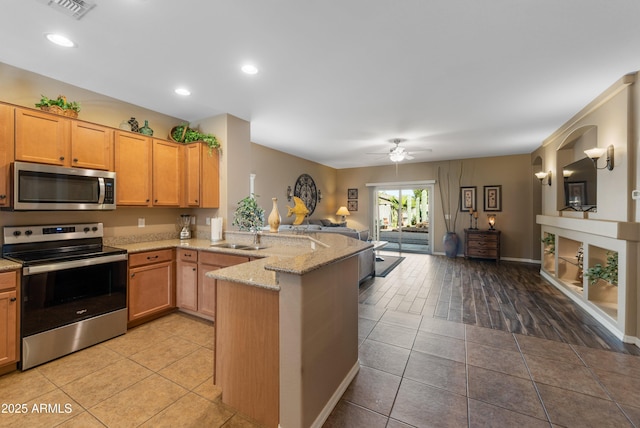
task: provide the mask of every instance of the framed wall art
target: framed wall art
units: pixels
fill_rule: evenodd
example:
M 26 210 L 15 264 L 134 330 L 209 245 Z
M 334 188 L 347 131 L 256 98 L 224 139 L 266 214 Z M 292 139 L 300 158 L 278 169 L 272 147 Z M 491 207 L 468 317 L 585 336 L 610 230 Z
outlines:
M 347 208 L 349 212 L 358 211 L 358 201 L 356 200 L 350 200 L 348 201 L 347 202 Z
M 463 212 L 476 211 L 477 207 L 476 200 L 477 202 L 476 190 L 476 186 L 469 186 L 465 187 L 460 187 L 460 210 Z
M 484 211 L 489 212 L 493 212 L 502 211 L 501 189 L 501 185 L 489 185 L 484 187 Z
M 358 199 L 358 189 L 356 188 L 349 188 L 348 191 L 348 199 Z

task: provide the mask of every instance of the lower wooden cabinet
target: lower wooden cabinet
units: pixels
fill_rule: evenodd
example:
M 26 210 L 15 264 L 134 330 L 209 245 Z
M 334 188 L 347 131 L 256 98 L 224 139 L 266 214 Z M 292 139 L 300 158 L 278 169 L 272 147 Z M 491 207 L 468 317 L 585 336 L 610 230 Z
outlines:
M 6 272 L 0 273 L 0 368 L 17 363 L 19 357 L 18 338 L 18 327 L 19 305 L 17 284 L 18 282 L 18 275 L 17 271 Z
M 187 249 L 178 249 L 177 258 L 177 283 L 176 287 L 177 307 L 181 309 L 211 320 L 215 319 L 216 295 L 216 280 L 206 276 L 207 272 L 242 263 L 248 262 L 251 258 L 235 255 Z
M 128 294 L 129 322 L 150 318 L 155 315 L 160 315 L 175 307 L 174 266 L 174 250 L 168 249 L 133 254 L 129 255 L 129 281 Z

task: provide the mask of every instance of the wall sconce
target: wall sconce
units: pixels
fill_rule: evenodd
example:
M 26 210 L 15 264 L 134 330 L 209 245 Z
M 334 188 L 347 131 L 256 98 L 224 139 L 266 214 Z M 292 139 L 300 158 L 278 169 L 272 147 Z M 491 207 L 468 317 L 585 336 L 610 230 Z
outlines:
M 489 214 L 487 215 L 488 219 L 488 222 L 490 227 L 489 230 L 495 230 L 494 225 L 495 227 L 496 220 L 496 216 L 493 214 Z
M 320 203 L 323 197 L 322 194 L 321 190 L 318 189 L 317 193 L 318 203 Z
M 291 186 L 287 186 L 286 194 L 288 202 L 289 201 L 291 201 L 293 194 L 292 195 L 292 190 Z
M 544 179 L 548 180 L 545 182 L 550 186 L 552 185 L 552 181 L 551 179 L 552 175 L 552 171 L 546 172 L 541 171 L 534 174 L 540 181 L 543 186 L 545 183 Z
M 595 169 L 606 169 L 610 171 L 614 169 L 614 145 L 609 145 L 606 149 L 597 147 L 583 151 L 593 162 Z M 606 163 L 605 167 L 598 168 L 597 163 L 598 159 L 603 156 L 606 151 Z
M 337 215 L 343 216 L 341 218 L 341 222 L 346 222 L 346 216 L 348 216 L 351 214 L 345 206 L 340 206 L 336 213 L 336 215 Z
M 574 171 L 565 169 L 564 171 L 563 169 L 563 177 L 565 181 L 568 180 L 573 173 Z

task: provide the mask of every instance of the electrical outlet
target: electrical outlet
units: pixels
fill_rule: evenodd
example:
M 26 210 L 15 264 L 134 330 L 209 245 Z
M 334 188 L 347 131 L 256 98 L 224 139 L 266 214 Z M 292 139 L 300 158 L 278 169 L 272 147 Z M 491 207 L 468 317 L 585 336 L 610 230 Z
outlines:
M 144 228 L 145 226 L 145 219 L 143 216 L 142 218 L 138 218 L 138 227 L 140 228 Z
M 211 223 L 211 219 L 210 217 L 206 217 L 205 220 L 206 225 L 210 225 Z
M 632 193 L 632 198 L 633 200 L 637 200 L 640 199 L 640 190 L 633 190 Z
M 194 225 L 196 224 L 196 218 L 195 216 L 191 216 L 191 224 Z

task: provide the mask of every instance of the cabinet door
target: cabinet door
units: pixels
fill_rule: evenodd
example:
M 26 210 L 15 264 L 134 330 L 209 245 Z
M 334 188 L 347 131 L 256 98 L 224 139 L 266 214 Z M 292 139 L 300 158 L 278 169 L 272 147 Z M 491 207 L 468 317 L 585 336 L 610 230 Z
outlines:
M 68 160 L 69 134 L 70 120 L 63 117 L 29 110 L 16 109 L 15 116 L 15 152 L 16 160 L 58 165 L 64 166 Z
M 113 170 L 113 130 L 101 126 L 75 121 L 71 121 L 71 166 L 78 167 L 102 170 Z
M 10 185 L 11 181 L 10 174 L 10 165 L 14 158 L 14 130 L 13 107 L 6 105 L 0 104 L 0 206 L 8 206 L 10 199 Z
M 176 303 L 177 307 L 194 311 L 198 311 L 198 265 L 195 263 L 191 263 L 178 261 L 177 266 L 177 272 L 176 276 L 177 280 L 176 289 Z
M 200 201 L 199 206 L 202 208 L 219 208 L 219 197 L 220 193 L 219 186 L 219 154 L 217 150 L 213 150 L 209 153 L 207 145 L 200 142 L 201 154 L 200 195 Z
M 164 262 L 131 269 L 129 271 L 130 275 L 129 282 L 129 321 L 131 321 L 174 307 L 173 290 L 173 281 L 172 262 Z
M 17 361 L 17 307 L 16 290 L 0 292 L 0 366 L 7 364 L 12 363 Z
M 186 194 L 186 205 L 192 207 L 198 207 L 200 203 L 200 191 L 201 169 L 200 161 L 201 153 L 201 143 L 194 143 L 186 146 L 185 149 L 185 164 L 186 168 L 185 177 L 186 182 L 185 186 Z
M 130 133 L 116 131 L 115 138 L 115 169 L 117 176 L 117 184 L 116 193 L 117 205 L 144 206 L 151 206 L 151 171 L 152 149 L 151 140 L 147 137 Z
M 216 294 L 216 280 L 205 275 L 207 272 L 219 269 L 219 266 L 204 264 L 200 264 L 198 271 L 198 312 L 209 317 L 214 318 L 215 316 Z
M 183 167 L 183 152 L 184 146 L 180 144 L 153 139 L 153 184 L 152 188 L 153 196 L 153 205 L 158 206 L 166 206 L 179 207 L 181 204 L 184 165 Z

